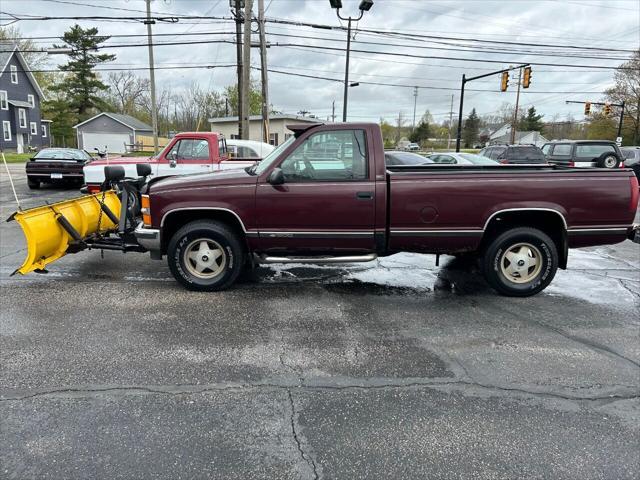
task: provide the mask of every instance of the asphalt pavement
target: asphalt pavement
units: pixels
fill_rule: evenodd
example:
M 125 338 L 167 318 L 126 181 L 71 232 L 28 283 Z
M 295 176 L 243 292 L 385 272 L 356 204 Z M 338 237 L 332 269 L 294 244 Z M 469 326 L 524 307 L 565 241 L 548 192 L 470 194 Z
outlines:
M 0 414 L 0 478 L 110 479 L 187 478 L 264 479 L 481 478 L 632 479 L 640 470 L 640 245 L 630 243 L 571 251 L 568 271 L 559 271 L 553 284 L 542 294 L 524 300 L 495 295 L 473 267 L 448 257 L 436 268 L 433 256 L 402 254 L 370 263 L 342 267 L 274 266 L 258 268 L 232 290 L 218 293 L 189 293 L 173 281 L 165 261 L 153 261 L 145 254 L 90 251 L 70 255 L 51 265 L 47 275 L 8 276 L 25 258 L 24 240 L 16 222 L 3 223 L 15 209 L 8 178 L 0 164 Z M 22 165 L 11 166 L 23 208 L 78 195 L 77 191 L 51 187 L 28 191 Z

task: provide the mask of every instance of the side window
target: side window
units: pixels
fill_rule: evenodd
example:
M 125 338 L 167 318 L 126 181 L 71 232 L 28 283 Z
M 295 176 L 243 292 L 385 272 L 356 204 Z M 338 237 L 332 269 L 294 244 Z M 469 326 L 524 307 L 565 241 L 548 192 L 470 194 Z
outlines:
M 368 175 L 368 167 L 365 135 L 363 130 L 337 130 L 320 132 L 312 135 L 284 160 L 280 166 L 285 176 L 286 181 L 294 182 L 350 181 L 366 179 Z
M 548 155 L 550 152 L 552 145 L 553 144 L 545 144 L 542 148 L 542 150 L 543 154 Z
M 582 145 L 576 145 L 576 158 L 596 158 L 606 153 L 611 153 L 616 154 L 616 151 L 613 145 L 608 144 L 600 145 L 592 145 L 586 144 Z
M 209 160 L 209 149 L 207 140 L 187 139 L 181 139 L 174 145 L 168 155 L 175 155 L 175 159 L 178 161 L 184 161 Z
M 499 159 L 504 158 L 507 151 L 507 148 L 494 148 L 494 150 L 492 154 L 492 159 Z
M 570 144 L 556 144 L 553 149 L 553 156 L 570 156 L 571 154 L 572 145 Z
M 237 157 L 242 158 L 259 158 L 259 157 L 258 153 L 251 148 L 244 146 L 238 146 L 237 149 Z
M 227 148 L 225 139 L 224 138 L 220 138 L 218 141 L 218 151 L 219 157 L 225 156 L 227 152 Z

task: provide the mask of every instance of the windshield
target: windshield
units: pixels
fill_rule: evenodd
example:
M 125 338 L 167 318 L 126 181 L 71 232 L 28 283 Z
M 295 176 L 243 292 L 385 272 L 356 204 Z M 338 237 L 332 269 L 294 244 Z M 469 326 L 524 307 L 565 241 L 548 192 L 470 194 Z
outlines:
M 283 151 L 296 139 L 292 135 L 289 139 L 279 146 L 265 157 L 258 165 L 253 168 L 253 173 L 258 175 L 262 173 L 268 169 L 270 165 L 274 163 L 278 158 Z
M 476 165 L 497 165 L 498 162 L 486 157 L 480 155 L 465 153 L 461 153 L 460 156 L 465 159 Z
M 36 159 L 54 159 L 77 160 L 87 160 L 91 158 L 87 153 L 81 150 L 69 149 L 43 149 L 37 153 L 34 157 Z
M 417 154 L 402 152 L 393 153 L 387 154 L 393 158 L 397 160 L 399 165 L 421 165 L 427 163 L 432 163 L 434 162 L 430 159 Z

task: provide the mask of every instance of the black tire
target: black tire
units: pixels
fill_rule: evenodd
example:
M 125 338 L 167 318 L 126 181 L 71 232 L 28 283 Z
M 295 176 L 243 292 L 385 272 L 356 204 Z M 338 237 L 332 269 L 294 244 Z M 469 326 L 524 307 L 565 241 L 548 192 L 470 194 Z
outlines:
M 501 294 L 508 296 L 525 297 L 537 294 L 548 286 L 554 277 L 558 266 L 558 256 L 557 247 L 552 239 L 542 231 L 532 228 L 520 227 L 506 231 L 495 238 L 488 246 L 481 261 L 483 274 L 490 285 Z M 511 267 L 511 263 L 507 257 L 507 253 L 513 253 L 518 260 L 518 264 L 513 263 L 514 268 L 523 270 L 524 276 L 517 271 L 510 276 L 506 273 Z M 534 267 L 524 263 L 524 258 L 538 259 Z M 521 255 L 523 246 L 530 255 Z
M 27 181 L 29 189 L 34 189 L 32 190 L 39 189 L 40 187 L 40 182 L 36 180 L 30 179 L 32 178 L 27 178 Z
M 619 168 L 620 164 L 620 159 L 614 154 L 608 153 L 604 153 L 606 154 L 601 155 L 596 165 L 600 168 L 604 168 L 611 169 Z
M 177 231 L 170 240 L 167 251 L 168 264 L 171 271 L 176 280 L 189 290 L 198 291 L 216 291 L 223 290 L 231 286 L 237 279 L 243 268 L 245 261 L 245 250 L 242 242 L 234 231 L 225 224 L 209 220 L 199 220 L 187 224 Z M 199 266 L 193 264 L 194 260 L 189 260 L 189 253 L 198 255 L 201 250 L 195 251 L 195 244 L 206 240 L 209 250 L 204 253 L 212 253 L 212 257 L 220 248 L 225 256 L 212 258 L 215 264 L 211 264 L 212 259 L 204 254 L 202 258 L 212 265 L 198 274 L 196 270 Z

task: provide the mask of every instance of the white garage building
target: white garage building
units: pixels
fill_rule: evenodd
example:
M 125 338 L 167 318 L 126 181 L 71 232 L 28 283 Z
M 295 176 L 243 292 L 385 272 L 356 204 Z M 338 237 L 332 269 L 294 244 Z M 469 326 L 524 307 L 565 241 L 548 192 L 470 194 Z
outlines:
M 109 153 L 124 153 L 126 149 L 125 145 L 131 145 L 136 143 L 136 135 L 143 135 L 148 136 L 153 134 L 152 127 L 145 123 L 129 115 L 114 113 L 104 112 L 74 126 L 76 132 L 78 144 L 78 148 L 91 152 L 96 148 L 102 150 L 106 149 Z

